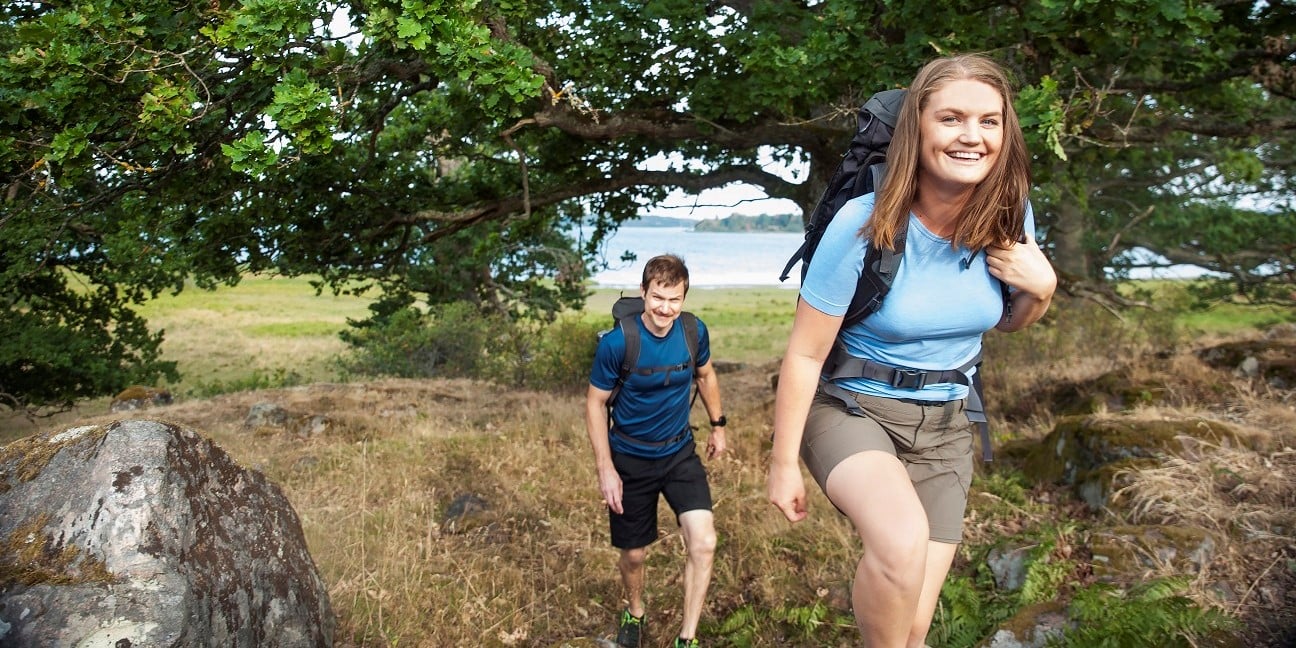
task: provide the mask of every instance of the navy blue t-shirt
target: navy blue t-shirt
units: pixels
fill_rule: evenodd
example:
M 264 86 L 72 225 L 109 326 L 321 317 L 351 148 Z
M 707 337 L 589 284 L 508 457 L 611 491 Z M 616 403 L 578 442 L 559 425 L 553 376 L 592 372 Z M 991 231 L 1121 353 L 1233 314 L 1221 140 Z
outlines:
M 632 372 L 618 395 L 613 414 L 616 427 L 622 434 L 651 443 L 664 441 L 676 437 L 688 429 L 693 367 L 644 375 Z M 637 367 L 682 366 L 689 358 L 683 325 L 676 320 L 664 337 L 658 337 L 649 332 L 639 316 L 633 319 L 640 330 L 640 353 Z M 610 391 L 616 386 L 621 363 L 625 353 L 625 338 L 618 325 L 599 341 L 590 377 L 590 384 L 597 388 Z M 611 433 L 610 440 L 612 449 L 617 452 L 648 458 L 661 458 L 676 452 L 690 440 L 686 434 L 674 443 L 664 446 L 637 445 Z M 709 362 L 709 338 L 706 326 L 698 319 L 699 335 L 697 365 L 701 366 Z

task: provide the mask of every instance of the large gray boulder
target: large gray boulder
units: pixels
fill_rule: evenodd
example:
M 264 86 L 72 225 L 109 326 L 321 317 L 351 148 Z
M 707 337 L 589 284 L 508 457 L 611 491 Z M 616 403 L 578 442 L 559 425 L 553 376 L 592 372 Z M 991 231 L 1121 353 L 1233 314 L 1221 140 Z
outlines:
M 158 421 L 130 420 L 29 437 L 0 448 L 0 646 L 314 647 L 332 645 L 335 623 L 326 588 L 307 549 L 299 519 L 282 492 L 260 473 L 241 468 L 222 450 L 189 429 Z

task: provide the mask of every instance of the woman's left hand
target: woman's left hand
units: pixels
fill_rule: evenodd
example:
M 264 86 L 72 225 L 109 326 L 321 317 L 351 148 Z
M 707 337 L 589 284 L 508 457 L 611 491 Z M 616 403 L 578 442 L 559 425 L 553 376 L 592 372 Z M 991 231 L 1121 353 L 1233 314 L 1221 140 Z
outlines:
M 992 246 L 986 250 L 988 267 L 991 275 L 1018 290 L 1029 294 L 1040 300 L 1049 300 L 1056 289 L 1057 277 L 1052 265 L 1039 247 L 1033 235 L 1027 232 L 1025 243 L 1013 243 L 1006 247 Z

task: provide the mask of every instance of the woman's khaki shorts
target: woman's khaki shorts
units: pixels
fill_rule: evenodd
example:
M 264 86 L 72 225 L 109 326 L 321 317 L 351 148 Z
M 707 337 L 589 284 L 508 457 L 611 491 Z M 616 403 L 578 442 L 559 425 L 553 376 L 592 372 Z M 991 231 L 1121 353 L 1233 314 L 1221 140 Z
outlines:
M 928 518 L 931 540 L 959 544 L 974 461 L 971 423 L 967 418 L 962 400 L 924 404 L 853 393 L 863 415 L 850 414 L 841 399 L 819 391 L 810 409 L 801 446 L 801 456 L 822 490 L 831 471 L 844 459 L 860 452 L 871 450 L 882 451 L 897 457 L 905 467 Z

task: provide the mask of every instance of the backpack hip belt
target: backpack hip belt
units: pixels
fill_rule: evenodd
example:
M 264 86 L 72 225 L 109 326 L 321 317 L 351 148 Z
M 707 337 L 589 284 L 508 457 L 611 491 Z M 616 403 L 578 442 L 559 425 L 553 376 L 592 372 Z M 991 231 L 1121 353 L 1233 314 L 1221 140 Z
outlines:
M 635 446 L 650 448 L 660 448 L 669 446 L 678 442 L 686 440 L 691 437 L 692 432 L 691 428 L 687 428 L 680 433 L 668 439 L 660 441 L 647 441 L 633 437 L 623 432 L 613 424 L 611 433 Z
M 912 389 L 921 389 L 929 385 L 944 383 L 953 383 L 970 386 L 971 382 L 965 371 L 981 360 L 979 355 L 970 363 L 959 369 L 937 370 L 926 370 L 895 366 L 850 356 L 841 345 L 837 344 L 824 367 L 829 370 L 827 380 L 832 381 L 841 378 L 865 378 L 882 382 L 895 388 Z
M 821 378 L 820 391 L 841 400 L 849 413 L 856 416 L 865 415 L 851 392 L 832 382 L 844 378 L 863 378 L 880 381 L 897 388 L 920 389 L 928 385 L 944 383 L 952 383 L 970 386 L 965 401 L 965 412 L 970 422 L 976 423 L 980 431 L 983 461 L 992 461 L 992 454 L 988 423 L 980 390 L 980 380 L 968 377 L 967 372 L 981 363 L 980 353 L 957 369 L 937 370 L 925 370 L 894 366 L 851 356 L 839 339 L 824 365 L 826 377 Z

